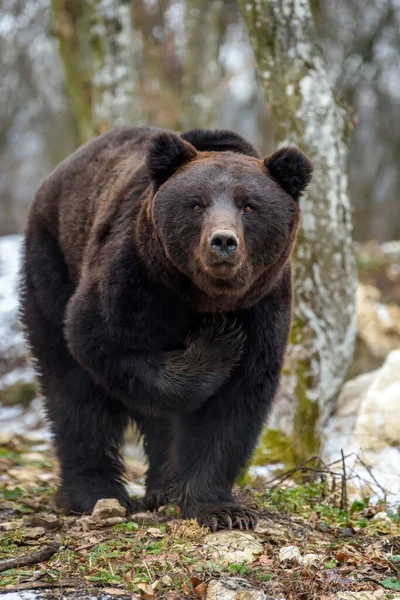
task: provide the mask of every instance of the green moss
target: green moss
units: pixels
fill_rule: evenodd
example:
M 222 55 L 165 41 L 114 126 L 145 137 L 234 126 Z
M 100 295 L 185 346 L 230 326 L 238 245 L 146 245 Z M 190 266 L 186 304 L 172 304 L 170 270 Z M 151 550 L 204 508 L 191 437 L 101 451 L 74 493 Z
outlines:
M 319 450 L 320 444 L 318 429 L 319 411 L 319 406 L 317 402 L 310 399 L 307 395 L 307 391 L 309 388 L 309 381 L 306 372 L 306 364 L 299 362 L 297 372 L 297 383 L 296 387 L 297 407 L 294 419 L 294 424 L 292 437 L 293 439 L 293 445 L 297 463 L 300 464 L 317 454 Z
M 293 345 L 301 343 L 303 341 L 304 337 L 305 322 L 304 322 L 298 318 L 293 319 L 293 320 L 289 337 L 289 344 Z
M 285 470 L 294 468 L 303 463 L 313 456 L 318 454 L 320 444 L 318 431 L 319 411 L 318 403 L 309 399 L 307 392 L 310 383 L 306 374 L 306 365 L 300 362 L 297 366 L 297 383 L 296 390 L 297 406 L 294 418 L 293 433 L 289 436 L 282 431 L 265 427 L 260 442 L 256 450 L 251 464 L 259 466 L 284 463 Z M 252 479 L 246 472 L 238 480 L 238 485 L 249 484 Z M 300 335 L 295 331 L 294 336 Z
M 24 406 L 28 406 L 31 402 L 37 395 L 37 385 L 34 383 L 30 383 L 18 382 L 4 389 L 0 390 L 0 404 L 4 406 L 12 406 L 20 404 Z
M 256 450 L 252 463 L 254 465 L 261 466 L 267 464 L 272 464 L 283 463 L 287 466 L 290 467 L 294 466 L 293 461 L 294 461 L 293 446 L 291 438 L 284 433 L 283 431 L 265 428 L 261 438 L 261 442 Z
M 90 70 L 88 63 L 88 50 L 86 42 L 90 12 L 89 3 L 79 3 L 68 0 L 52 0 L 52 7 L 56 22 L 55 30 L 59 41 L 59 50 L 64 66 L 68 93 L 70 98 L 81 143 L 88 141 L 94 134 L 94 130 L 92 110 L 92 86 Z

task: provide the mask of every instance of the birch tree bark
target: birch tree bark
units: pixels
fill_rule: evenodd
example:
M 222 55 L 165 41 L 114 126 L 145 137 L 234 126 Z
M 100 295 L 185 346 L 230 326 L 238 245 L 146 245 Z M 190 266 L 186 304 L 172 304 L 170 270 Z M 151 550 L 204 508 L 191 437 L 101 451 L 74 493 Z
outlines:
M 220 88 L 222 84 L 223 70 L 219 60 L 219 53 L 225 30 L 225 24 L 226 8 L 223 0 L 185 0 L 185 52 L 183 70 L 182 93 L 182 107 L 181 126 L 183 130 L 195 127 L 213 128 L 218 125 L 219 119 L 220 105 L 218 101 L 220 97 Z
M 134 62 L 134 44 L 130 2 L 125 0 L 52 0 L 52 6 L 55 19 L 55 30 L 59 40 L 60 53 L 65 69 L 67 86 L 82 142 L 114 126 L 139 122 L 141 114 L 140 103 L 136 93 L 136 72 Z
M 342 384 L 351 361 L 356 332 L 355 307 L 356 270 L 352 238 L 351 207 L 347 191 L 347 149 L 345 139 L 348 127 L 345 113 L 337 104 L 326 74 L 324 59 L 315 36 L 309 0 L 238 0 L 255 56 L 261 83 L 272 111 L 278 145 L 296 145 L 307 153 L 314 165 L 313 181 L 302 201 L 302 226 L 294 255 L 295 273 L 295 311 L 286 367 L 283 374 L 282 399 L 277 403 L 258 455 L 258 461 L 272 458 L 290 464 L 302 461 L 318 451 L 321 428 L 332 410 L 335 397 Z

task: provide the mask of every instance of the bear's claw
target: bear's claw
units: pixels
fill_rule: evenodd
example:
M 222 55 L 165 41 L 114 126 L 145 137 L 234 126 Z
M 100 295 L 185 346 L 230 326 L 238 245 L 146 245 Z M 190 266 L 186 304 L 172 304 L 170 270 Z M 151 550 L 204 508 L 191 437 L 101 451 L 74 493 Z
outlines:
M 236 506 L 216 506 L 205 509 L 196 517 L 199 524 L 210 528 L 214 532 L 223 529 L 234 529 L 247 530 L 254 529 L 258 522 L 259 518 L 257 513 L 251 509 L 238 505 Z

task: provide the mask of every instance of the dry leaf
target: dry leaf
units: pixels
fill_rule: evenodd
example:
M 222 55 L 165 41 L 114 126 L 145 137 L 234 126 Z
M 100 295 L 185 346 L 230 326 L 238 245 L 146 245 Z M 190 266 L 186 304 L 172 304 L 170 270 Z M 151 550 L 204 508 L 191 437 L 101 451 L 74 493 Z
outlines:
M 202 581 L 199 577 L 195 576 L 193 576 L 190 581 L 193 588 L 194 589 L 199 585 L 203 582 Z
M 139 589 L 143 592 L 142 597 L 146 598 L 153 598 L 154 596 L 154 591 L 150 584 L 144 583 L 139 583 L 138 586 Z
M 338 562 L 342 564 L 346 562 L 350 559 L 354 559 L 354 557 L 340 550 L 336 553 L 335 558 Z
M 274 560 L 266 555 L 261 555 L 260 557 L 259 555 L 258 561 L 260 564 L 267 565 L 272 565 L 274 561 L 272 561 Z
M 206 597 L 208 585 L 204 582 L 202 582 L 194 588 L 194 593 L 202 600 L 204 600 Z
M 152 537 L 156 538 L 160 538 L 164 537 L 164 534 L 157 528 L 149 528 L 146 533 L 150 534 Z
M 191 595 L 191 591 L 188 587 L 185 582 L 182 582 L 182 590 L 184 594 L 189 596 Z
M 131 595 L 126 592 L 126 591 L 116 588 L 104 588 L 103 591 L 104 592 L 107 594 L 114 596 L 121 597 L 126 597 Z

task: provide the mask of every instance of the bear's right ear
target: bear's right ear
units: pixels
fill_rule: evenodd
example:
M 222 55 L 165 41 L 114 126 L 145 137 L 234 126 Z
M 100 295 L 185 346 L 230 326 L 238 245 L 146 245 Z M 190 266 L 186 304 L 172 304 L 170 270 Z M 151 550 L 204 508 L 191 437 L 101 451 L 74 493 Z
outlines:
M 166 132 L 162 132 L 152 137 L 148 154 L 147 163 L 151 178 L 157 188 L 161 186 L 170 177 L 183 165 L 195 158 L 197 151 L 191 144 L 185 141 L 179 136 L 173 133 Z

